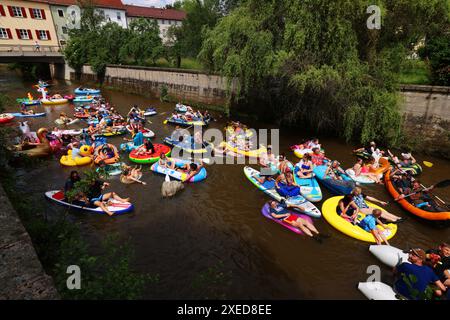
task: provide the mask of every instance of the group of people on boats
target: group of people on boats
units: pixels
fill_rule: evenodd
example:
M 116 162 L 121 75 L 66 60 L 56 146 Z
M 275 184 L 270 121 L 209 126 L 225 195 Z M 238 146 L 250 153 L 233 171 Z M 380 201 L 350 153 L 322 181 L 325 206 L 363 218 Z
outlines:
M 202 113 L 200 110 L 194 111 L 189 111 L 189 110 L 184 113 L 180 113 L 174 112 L 171 115 L 171 119 L 174 120 L 181 120 L 185 122 L 199 121 L 203 121 L 208 122 L 210 119 L 210 115 L 207 110 Z
M 71 203 L 84 207 L 100 207 L 104 212 L 110 216 L 114 215 L 108 208 L 110 201 L 113 200 L 123 203 L 128 203 L 131 198 L 123 198 L 114 192 L 110 192 L 104 193 L 104 190 L 111 185 L 110 184 L 94 177 L 88 181 L 88 190 L 84 192 L 77 188 L 76 189 L 77 183 L 80 183 L 82 179 L 77 171 L 72 171 L 68 179 L 65 181 L 64 192 L 66 199 L 71 201 Z M 72 189 L 76 191 L 76 194 L 71 194 Z
M 183 182 L 186 182 L 199 173 L 200 171 L 204 166 L 203 161 L 202 163 L 201 159 L 199 164 L 193 162 L 189 162 L 178 166 L 176 166 L 176 160 L 167 156 L 163 153 L 161 153 L 158 161 L 158 165 L 164 168 L 165 168 L 178 171 L 186 174 L 186 177 Z

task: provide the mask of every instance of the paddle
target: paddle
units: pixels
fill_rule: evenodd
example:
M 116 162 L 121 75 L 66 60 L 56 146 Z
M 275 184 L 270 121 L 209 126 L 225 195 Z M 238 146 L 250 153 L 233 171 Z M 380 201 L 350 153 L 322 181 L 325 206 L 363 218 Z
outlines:
M 423 161 L 423 164 L 427 167 L 432 167 L 433 165 L 433 163 L 428 161 Z
M 445 201 L 442 200 L 442 199 L 435 195 L 431 194 L 433 196 L 441 202 L 442 204 L 447 205 Z M 396 164 L 397 168 L 403 173 L 406 174 L 406 171 L 403 170 L 399 164 Z M 426 187 L 422 184 L 420 184 L 422 188 L 426 189 Z M 413 179 L 412 177 L 412 181 L 415 181 L 414 177 Z
M 420 185 L 424 188 L 422 190 L 411 193 L 401 198 L 398 197 L 394 199 L 394 201 L 398 201 L 402 199 L 404 199 L 421 192 L 424 191 L 428 191 L 432 189 L 433 188 L 442 188 L 450 186 L 450 179 L 446 179 L 435 184 L 435 185 L 428 188 L 426 188 L 422 185 Z M 388 205 L 391 202 L 387 202 Z M 444 202 L 443 202 L 444 204 L 446 203 Z M 434 196 L 437 198 L 435 195 Z

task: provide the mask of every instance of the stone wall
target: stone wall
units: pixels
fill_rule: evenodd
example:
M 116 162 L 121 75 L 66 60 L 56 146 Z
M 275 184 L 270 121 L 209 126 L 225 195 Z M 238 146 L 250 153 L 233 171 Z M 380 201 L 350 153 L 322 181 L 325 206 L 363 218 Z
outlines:
M 120 88 L 128 92 L 145 95 L 151 94 L 158 97 L 163 87 L 167 88 L 168 94 L 177 99 L 196 102 L 213 105 L 225 105 L 227 94 L 227 82 L 225 78 L 217 75 L 211 75 L 194 70 L 189 70 L 143 67 L 110 65 L 106 69 L 104 80 L 104 85 Z M 82 72 L 80 81 L 85 82 L 93 82 L 97 81 L 97 76 L 92 70 L 90 66 L 84 66 Z M 73 80 L 77 77 L 74 72 L 70 72 L 70 79 Z M 237 84 L 233 82 L 232 87 Z
M 33 246 L 31 239 L 17 215 L 4 191 L 0 184 L 0 224 L 0 300 L 11 299 L 17 300 L 22 299 L 60 299 L 54 286 L 53 281 L 44 271 Z
M 450 158 L 450 87 L 449 87 L 406 85 L 401 87 L 402 103 L 402 111 L 404 115 L 404 126 L 405 132 L 413 144 L 415 149 L 422 152 L 436 154 L 446 158 Z

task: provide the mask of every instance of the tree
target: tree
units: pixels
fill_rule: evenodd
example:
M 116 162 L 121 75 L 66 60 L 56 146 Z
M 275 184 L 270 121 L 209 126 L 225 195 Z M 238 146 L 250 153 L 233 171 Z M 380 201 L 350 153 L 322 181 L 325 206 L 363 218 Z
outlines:
M 425 35 L 436 32 L 437 26 L 443 26 L 449 10 L 442 12 L 446 0 L 424 0 L 376 1 L 382 11 L 382 30 L 370 30 L 366 27 L 368 0 L 347 1 L 307 0 L 296 1 L 282 0 L 269 0 L 265 1 L 247 0 L 228 15 L 220 19 L 215 27 L 205 31 L 201 50 L 198 57 L 211 71 L 218 72 L 227 77 L 230 85 L 234 78 L 239 79 L 239 87 L 235 96 L 235 103 L 244 103 L 249 108 L 248 112 L 254 112 L 288 124 L 298 124 L 317 131 L 330 131 L 364 143 L 376 138 L 381 143 L 396 145 L 401 139 L 401 118 L 398 108 L 396 73 L 400 63 L 414 43 Z
M 184 0 L 182 9 L 186 12 L 186 17 L 183 21 L 181 29 L 177 33 L 177 41 L 183 56 L 190 57 L 196 57 L 201 49 L 202 43 L 202 33 L 204 28 L 213 28 L 221 16 L 219 4 L 220 0 Z
M 143 18 L 138 18 L 130 22 L 129 27 L 128 38 L 122 49 L 121 53 L 122 57 L 127 57 L 132 59 L 137 65 L 145 65 L 147 60 L 151 59 L 153 64 L 155 64 L 157 59 L 162 55 L 163 51 L 162 41 L 159 35 L 159 28 L 156 21 Z
M 421 57 L 426 58 L 429 62 L 431 68 L 432 78 L 433 84 L 446 86 L 450 86 L 450 31 L 441 35 L 436 36 L 426 41 L 425 47 L 420 50 Z
M 183 51 L 182 42 L 177 40 L 181 38 L 182 28 L 173 24 L 168 30 L 167 35 L 167 40 L 165 46 L 165 54 L 167 61 L 176 67 L 176 68 L 180 68 L 181 64 L 181 56 L 183 55 Z

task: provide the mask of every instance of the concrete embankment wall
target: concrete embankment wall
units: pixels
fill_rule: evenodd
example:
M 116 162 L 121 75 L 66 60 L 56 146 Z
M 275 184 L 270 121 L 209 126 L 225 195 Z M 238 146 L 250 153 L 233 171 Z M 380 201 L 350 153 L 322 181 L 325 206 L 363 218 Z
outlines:
M 225 105 L 227 100 L 227 80 L 221 76 L 215 75 L 211 75 L 194 70 L 187 70 L 129 66 L 111 65 L 106 68 L 104 80 L 104 85 L 120 88 L 128 92 L 144 95 L 151 94 L 159 96 L 163 87 L 166 87 L 169 95 L 177 99 L 211 105 Z M 82 72 L 80 80 L 82 81 L 93 82 L 97 81 L 97 76 L 92 70 L 90 66 L 84 66 Z M 69 80 L 73 80 L 77 77 L 73 71 L 69 71 Z M 231 86 L 236 85 L 233 82 Z
M 408 85 L 401 86 L 402 104 L 401 104 L 404 117 L 404 126 L 405 132 L 415 145 L 417 150 L 429 153 L 437 154 L 448 159 L 450 158 L 450 87 Z
M 11 299 L 17 300 L 26 299 L 60 299 L 54 286 L 52 278 L 46 274 L 38 258 L 30 237 L 21 222 L 16 212 L 13 208 L 0 183 L 0 186 L 0 227 L 0 300 Z
M 123 66 L 112 65 L 107 67 L 104 81 L 105 85 L 116 87 L 132 93 L 143 94 L 152 94 L 158 96 L 162 87 L 166 86 L 170 95 L 179 99 L 213 105 L 225 105 L 227 101 L 227 80 L 217 75 L 209 75 L 197 71 L 189 70 Z M 404 127 L 410 141 L 416 150 L 429 153 L 437 153 L 443 157 L 450 158 L 450 108 L 449 97 L 450 87 L 403 85 L 400 91 L 402 100 L 401 109 L 404 116 Z M 80 81 L 93 82 L 97 81 L 97 76 L 89 66 L 84 66 Z M 73 80 L 77 77 L 74 72 L 69 70 L 66 74 L 67 80 Z M 237 82 L 232 83 L 232 89 L 236 88 Z

